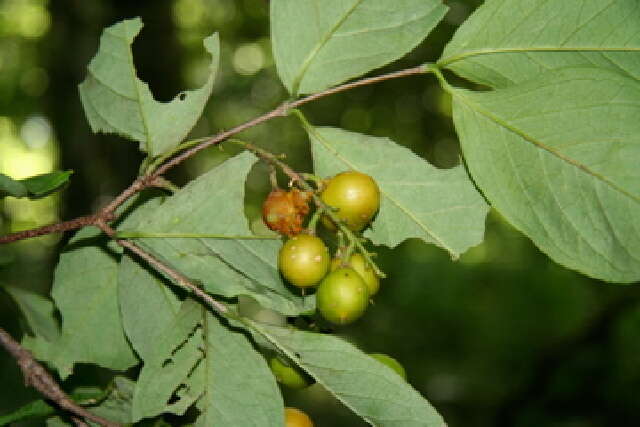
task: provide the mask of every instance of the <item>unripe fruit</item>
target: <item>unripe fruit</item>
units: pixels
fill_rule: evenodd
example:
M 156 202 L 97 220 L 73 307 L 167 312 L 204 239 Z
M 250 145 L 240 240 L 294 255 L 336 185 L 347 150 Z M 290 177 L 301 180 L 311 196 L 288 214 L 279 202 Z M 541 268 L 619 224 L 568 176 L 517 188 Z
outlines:
M 307 387 L 313 383 L 313 379 L 296 367 L 286 365 L 277 357 L 273 357 L 270 361 L 269 365 L 277 381 L 286 386 L 295 389 L 301 389 Z
M 369 355 L 392 369 L 406 381 L 406 372 L 402 365 L 398 361 L 391 357 L 385 354 L 379 353 L 371 353 Z
M 362 278 L 367 286 L 370 298 L 378 292 L 380 284 L 379 278 L 375 272 L 367 262 L 365 258 L 360 253 L 355 253 L 350 256 L 347 266 L 356 271 Z M 341 266 L 341 259 L 335 257 L 331 262 L 330 271 L 334 271 Z
M 330 263 L 330 259 L 327 247 L 321 239 L 315 236 L 300 234 L 290 239 L 284 244 L 280 250 L 278 260 L 279 269 L 284 277 L 295 286 L 302 287 L 307 287 L 315 285 L 326 275 Z
M 298 409 L 294 408 L 287 407 L 285 410 L 285 427 L 315 427 L 309 416 L 304 412 Z
M 341 172 L 328 180 L 324 189 L 321 194 L 321 198 L 323 202 L 332 207 L 337 209 L 336 214 L 346 224 L 348 228 L 354 231 L 360 231 L 369 223 L 379 208 L 380 202 L 380 194 L 379 189 L 375 181 L 368 175 L 355 171 Z M 336 229 L 330 219 L 323 217 L 323 224 L 331 229 Z
M 359 274 L 351 268 L 338 268 L 326 276 L 319 286 L 316 295 L 316 300 L 317 308 L 325 319 L 337 325 L 344 325 L 352 322 L 361 317 L 367 307 L 369 299 L 369 294 L 367 286 Z
M 308 201 L 311 195 L 294 188 L 290 191 L 286 191 L 279 189 L 273 190 L 267 197 L 262 206 L 262 216 L 265 223 L 270 229 L 286 235 L 291 236 L 298 234 L 302 231 L 302 224 L 309 211 Z

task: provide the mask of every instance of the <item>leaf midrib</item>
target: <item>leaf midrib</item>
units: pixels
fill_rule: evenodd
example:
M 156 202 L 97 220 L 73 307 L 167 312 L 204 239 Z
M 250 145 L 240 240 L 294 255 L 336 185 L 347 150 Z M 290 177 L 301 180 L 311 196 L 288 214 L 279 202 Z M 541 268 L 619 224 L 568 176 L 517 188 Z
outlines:
M 291 91 L 294 96 L 298 95 L 299 87 L 306 72 L 315 58 L 323 47 L 327 44 L 329 40 L 346 20 L 360 4 L 364 0 L 356 0 L 352 6 L 343 15 L 318 42 L 314 48 L 309 53 L 301 65 L 298 72 L 297 76 L 295 76 L 292 82 L 292 87 Z
M 494 123 L 519 136 L 526 141 L 548 152 L 557 158 L 578 169 L 623 195 L 640 204 L 640 197 L 634 195 L 624 189 L 608 179 L 604 176 L 592 170 L 587 166 L 574 159 L 570 158 L 553 148 L 538 140 L 524 131 L 513 126 L 506 121 L 475 103 L 467 97 L 465 97 L 463 92 L 459 89 L 450 88 L 449 93 L 473 111 L 477 112 Z
M 350 401 L 344 398 L 344 396 L 354 396 L 352 394 L 337 390 L 326 382 L 314 372 L 313 368 L 318 368 L 328 370 L 333 368 L 326 366 L 320 366 L 307 360 L 302 360 L 296 351 L 290 348 L 288 344 L 283 343 L 278 335 L 267 330 L 253 321 L 249 321 L 251 328 L 260 334 L 286 355 L 296 362 L 300 367 L 310 375 L 336 398 L 348 408 L 361 417 L 371 425 L 375 425 L 376 421 L 383 419 L 387 420 L 391 419 L 364 413 L 353 405 Z M 405 405 L 412 413 L 409 418 L 412 422 L 416 419 L 411 405 Z M 300 349 L 300 351 L 323 351 L 311 345 L 311 349 L 308 348 Z M 430 423 L 426 425 L 441 426 L 445 424 L 441 423 L 434 424 Z M 328 351 L 336 352 L 335 347 Z M 368 396 L 368 398 L 375 399 L 375 396 Z M 431 415 L 438 416 L 437 412 Z
M 604 48 L 600 47 L 528 47 L 524 48 L 495 48 L 473 49 L 442 59 L 437 62 L 438 66 L 442 68 L 448 67 L 452 64 L 472 57 L 485 55 L 509 53 L 525 53 L 548 52 L 577 52 L 575 53 L 588 52 L 604 53 L 611 52 L 640 52 L 640 47 L 608 47 Z
M 449 252 L 454 257 L 456 258 L 460 255 L 444 243 L 442 239 L 431 231 L 428 227 L 413 214 L 403 206 L 400 202 L 393 198 L 386 192 L 382 189 L 380 189 L 381 194 L 394 204 L 399 209 L 420 227 L 438 245 Z M 330 145 L 328 141 L 325 140 L 323 136 L 319 134 L 315 128 L 311 127 L 310 129 L 318 141 L 325 146 L 325 148 L 331 151 L 335 157 L 354 170 L 358 169 L 355 165 L 338 153 L 336 149 Z
M 146 153 L 154 157 L 153 146 L 149 125 L 142 104 L 143 104 L 139 86 L 141 82 L 137 77 L 131 49 L 131 44 L 128 38 L 118 33 L 110 32 L 113 37 L 123 40 L 127 51 L 127 58 L 132 80 L 133 80 L 136 93 L 136 99 L 140 113 L 144 129 Z M 125 32 L 129 29 L 123 26 Z M 139 28 L 135 36 L 139 35 Z

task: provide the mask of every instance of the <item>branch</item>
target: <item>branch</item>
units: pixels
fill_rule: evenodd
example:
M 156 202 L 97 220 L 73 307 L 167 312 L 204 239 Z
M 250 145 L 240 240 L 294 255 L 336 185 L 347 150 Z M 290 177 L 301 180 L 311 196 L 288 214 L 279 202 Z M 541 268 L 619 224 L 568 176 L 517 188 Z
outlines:
M 149 172 L 149 175 L 138 178 L 104 208 L 100 210 L 97 214 L 55 224 L 11 234 L 0 237 L 0 244 L 10 243 L 20 240 L 38 236 L 81 228 L 88 225 L 98 225 L 99 222 L 108 223 L 115 219 L 115 210 L 131 197 L 146 188 L 153 187 L 162 187 L 162 176 L 168 171 L 206 148 L 214 146 L 243 131 L 278 117 L 286 117 L 291 110 L 321 98 L 352 89 L 393 79 L 428 73 L 438 71 L 432 66 L 419 66 L 403 70 L 351 82 L 290 102 L 285 102 L 273 110 L 265 114 L 226 131 L 220 133 L 204 140 L 158 165 L 156 169 Z
M 117 244 L 129 250 L 144 260 L 153 268 L 157 271 L 165 275 L 173 281 L 179 286 L 197 296 L 218 313 L 222 315 L 226 315 L 230 312 L 225 304 L 216 300 L 196 285 L 188 278 L 178 271 L 168 266 L 151 254 L 129 240 L 119 239 L 115 238 Z M 106 234 L 112 238 L 116 237 L 116 231 L 104 222 L 100 222 L 96 225 Z
M 56 403 L 59 407 L 72 413 L 79 417 L 95 422 L 103 426 L 110 427 L 119 427 L 121 425 L 93 414 L 75 403 L 59 386 L 50 374 L 46 371 L 42 365 L 35 360 L 29 351 L 25 349 L 7 333 L 4 329 L 0 328 L 0 344 L 16 359 L 17 363 L 21 369 L 27 386 L 32 386 L 47 398 Z M 74 422 L 78 425 L 86 425 L 80 419 L 74 417 Z
M 381 82 L 388 80 L 431 72 L 432 68 L 424 66 L 418 66 L 412 68 L 368 78 L 363 79 L 348 83 L 314 94 L 308 96 L 293 102 L 285 102 L 272 111 L 231 129 L 220 133 L 183 152 L 160 166 L 152 175 L 155 177 L 165 174 L 168 170 L 183 162 L 205 148 L 216 145 L 229 138 L 243 131 L 277 117 L 283 117 L 287 116 L 289 111 L 320 98 L 349 90 L 355 88 Z
M 101 216 L 101 214 L 79 217 L 72 220 L 27 230 L 9 234 L 4 236 L 0 236 L 0 244 L 4 244 L 14 242 L 20 240 L 41 236 L 54 233 L 67 231 L 82 228 L 90 225 L 94 225 Z M 102 214 L 103 220 L 110 221 L 113 219 L 106 215 Z

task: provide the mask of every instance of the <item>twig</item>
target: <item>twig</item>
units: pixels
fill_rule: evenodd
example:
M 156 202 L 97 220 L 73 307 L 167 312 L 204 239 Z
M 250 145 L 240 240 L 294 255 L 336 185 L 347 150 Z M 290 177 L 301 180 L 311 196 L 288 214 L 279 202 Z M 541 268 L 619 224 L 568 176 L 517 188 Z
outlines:
M 178 165 L 202 150 L 211 146 L 216 145 L 229 138 L 243 131 L 277 117 L 283 117 L 288 115 L 289 110 L 294 109 L 317 99 L 359 87 L 377 83 L 392 79 L 427 73 L 432 69 L 424 66 L 418 66 L 412 68 L 373 77 L 363 79 L 349 83 L 344 84 L 303 98 L 292 102 L 285 102 L 272 111 L 229 130 L 220 133 L 183 152 L 160 166 L 153 172 L 151 176 L 156 177 L 164 174 L 170 169 Z
M 193 146 L 189 144 L 184 145 L 185 151 L 178 154 L 161 164 L 147 176 L 140 177 L 115 198 L 104 208 L 100 210 L 97 214 L 55 224 L 11 234 L 0 237 L 0 244 L 3 244 L 38 236 L 81 228 L 88 225 L 96 225 L 97 219 L 107 223 L 115 220 L 115 210 L 131 197 L 146 188 L 153 187 L 163 187 L 161 177 L 168 171 L 204 149 L 216 145 L 241 132 L 275 118 L 287 116 L 289 111 L 320 98 L 352 89 L 393 79 L 426 73 L 434 71 L 432 66 L 418 66 L 412 68 L 373 77 L 363 79 L 348 83 L 290 102 L 285 102 L 273 110 L 236 127 L 200 141 L 197 145 Z
M 164 274 L 181 287 L 194 294 L 204 301 L 213 309 L 222 315 L 227 315 L 229 310 L 225 304 L 214 299 L 180 272 L 171 268 L 143 249 L 131 241 L 122 239 L 115 239 L 116 243 L 132 252 L 144 260 L 152 267 L 159 272 Z M 116 236 L 116 231 L 104 222 L 99 222 L 97 225 L 104 233 L 113 238 Z
M 76 426 L 81 427 L 88 427 L 88 424 L 87 424 L 81 419 L 77 417 L 71 417 L 72 420 Z
M 41 236 L 54 233 L 72 230 L 95 224 L 101 214 L 79 217 L 72 220 L 49 225 L 33 229 L 12 233 L 4 236 L 0 236 L 0 244 L 4 244 L 14 242 L 20 240 Z M 104 220 L 108 221 L 112 220 L 109 216 L 102 214 Z
M 433 71 L 432 70 L 431 66 L 420 65 L 415 67 L 410 68 L 377 76 L 362 79 L 331 88 L 319 93 L 313 94 L 289 104 L 290 109 L 296 108 L 305 104 L 326 96 L 342 92 L 359 87 L 377 83 L 393 79 L 428 73 Z
M 121 425 L 93 414 L 75 403 L 59 386 L 50 374 L 46 371 L 42 365 L 35 360 L 29 351 L 25 349 L 7 333 L 4 329 L 0 328 L 0 344 L 16 359 L 17 363 L 21 369 L 27 386 L 32 386 L 49 399 L 56 403 L 59 407 L 72 413 L 79 417 L 95 422 L 103 426 L 112 427 L 119 427 Z M 77 425 L 86 425 L 78 419 L 75 421 Z

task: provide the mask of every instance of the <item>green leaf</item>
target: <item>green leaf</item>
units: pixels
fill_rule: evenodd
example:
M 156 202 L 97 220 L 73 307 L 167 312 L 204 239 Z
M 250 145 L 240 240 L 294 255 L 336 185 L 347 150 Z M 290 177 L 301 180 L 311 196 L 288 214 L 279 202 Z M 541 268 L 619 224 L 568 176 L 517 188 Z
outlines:
M 15 422 L 27 419 L 45 417 L 54 414 L 59 410 L 48 401 L 41 399 L 29 403 L 23 406 L 11 413 L 6 415 L 0 416 L 0 426 L 9 425 Z M 83 389 L 77 390 L 70 394 L 71 399 L 78 404 L 84 406 L 100 401 L 106 397 L 106 392 L 96 388 L 90 388 L 89 390 Z
M 280 426 L 284 424 L 283 401 L 274 377 L 262 356 L 254 350 L 247 338 L 241 332 L 235 332 L 224 326 L 211 313 L 206 312 L 204 319 L 205 360 L 204 371 L 204 394 L 197 404 L 201 414 L 195 423 L 195 427 L 218 425 L 225 426 L 247 426 L 264 427 Z
M 29 403 L 8 414 L 0 416 L 0 426 L 5 426 L 23 420 L 55 414 L 57 410 L 45 401 L 41 399 Z
M 172 290 L 172 284 L 161 277 L 149 267 L 141 264 L 125 253 L 120 263 L 118 278 L 118 298 L 122 321 L 126 334 L 137 354 L 144 360 L 148 359 L 153 352 L 159 337 L 164 333 L 166 328 L 173 320 L 180 308 L 180 301 Z
M 595 66 L 616 71 L 640 81 L 640 3 L 636 0 L 565 0 L 559 1 L 537 0 L 487 0 L 459 29 L 446 47 L 438 64 L 449 69 L 470 80 L 497 88 L 502 88 L 528 80 L 548 70 L 572 66 Z
M 640 82 L 627 76 L 597 68 L 577 68 L 552 71 L 521 85 L 485 93 L 476 93 L 452 88 L 454 118 L 470 173 L 494 207 L 556 262 L 594 277 L 615 282 L 633 282 L 640 279 L 640 196 Z
M 201 329 L 195 330 L 202 317 L 202 308 L 200 304 L 192 300 L 186 300 L 182 305 L 181 310 L 165 328 L 159 330 L 156 336 L 156 344 L 145 359 L 144 364 L 137 381 L 133 398 L 132 417 L 135 422 L 146 417 L 155 416 L 168 410 L 168 402 L 174 393 L 181 385 L 186 383 L 196 364 L 202 359 L 203 355 L 200 349 L 203 344 Z M 193 404 L 198 395 L 188 401 Z
M 207 292 L 228 297 L 250 295 L 264 306 L 284 314 L 295 315 L 313 309 L 314 297 L 302 298 L 291 293 L 282 282 L 277 265 L 277 255 L 282 242 L 271 240 L 233 240 L 201 238 L 141 238 L 138 242 L 187 276 L 202 283 Z M 144 210 L 144 219 L 133 227 L 123 225 L 123 231 L 132 228 L 144 233 L 202 233 L 246 236 L 251 234 L 244 212 L 244 182 L 249 171 L 257 159 L 252 154 L 244 152 L 198 178 L 169 198 L 158 208 Z
M 19 307 L 22 313 L 25 317 L 30 328 L 34 335 L 43 337 L 46 341 L 54 341 L 58 338 L 60 333 L 58 323 L 54 316 L 55 307 L 52 301 L 43 296 L 31 291 L 12 286 L 6 286 L 2 288 L 12 297 Z
M 32 199 L 37 199 L 46 196 L 59 189 L 68 182 L 69 178 L 74 172 L 70 170 L 68 171 L 58 171 L 34 176 L 20 180 L 15 180 L 5 175 L 0 174 L 0 198 L 5 196 L 22 197 L 28 197 Z
M 86 408 L 96 415 L 117 423 L 131 423 L 131 404 L 133 393 L 135 383 L 126 377 L 118 376 L 113 378 L 111 386 L 106 397 L 100 397 L 100 404 L 97 406 L 90 406 Z M 63 421 L 59 416 L 47 418 L 47 427 L 56 427 L 74 425 Z M 88 422 L 88 425 L 92 427 L 99 427 L 98 423 Z M 88 404 L 91 402 L 84 402 Z
M 51 417 L 47 419 L 46 424 L 47 427 L 63 427 L 72 426 L 74 425 L 70 422 L 63 421 L 61 417 L 57 416 L 53 417 Z
M 117 23 L 105 29 L 101 37 L 99 50 L 88 67 L 88 76 L 79 86 L 81 100 L 88 120 L 94 132 L 115 133 L 140 142 L 140 149 L 153 157 L 171 150 L 183 139 L 195 124 L 209 99 L 218 67 L 219 57 L 219 39 L 217 33 L 203 40 L 205 48 L 212 58 L 208 80 L 200 89 L 182 92 L 169 103 L 155 101 L 147 84 L 137 78 L 131 48 L 132 43 L 142 27 L 141 19 L 135 18 Z
M 204 382 L 205 380 L 204 371 L 206 363 L 198 363 L 188 377 L 183 382 L 176 391 L 175 395 L 179 400 L 173 402 L 166 407 L 166 411 L 178 415 L 183 415 L 191 405 L 197 401 L 202 395 L 204 391 Z
M 47 418 L 47 427 L 63 427 L 72 426 L 74 425 L 69 422 L 63 421 L 61 417 L 56 416 L 56 417 Z
M 109 369 L 124 370 L 136 364 L 137 360 L 124 334 L 119 312 L 117 295 L 119 247 L 105 237 L 95 228 L 88 227 L 79 231 L 70 242 L 56 267 L 52 293 L 53 298 L 62 316 L 62 331 L 58 340 L 47 343 L 41 340 L 27 342 L 37 357 L 51 362 L 59 372 L 63 379 L 71 375 L 73 365 L 80 362 L 93 363 Z
M 478 193 L 461 165 L 450 169 L 438 169 L 407 149 L 396 144 L 388 138 L 379 138 L 334 128 L 307 128 L 312 145 L 315 174 L 327 177 L 346 170 L 357 170 L 373 177 L 381 190 L 381 202 L 380 211 L 365 236 L 374 243 L 394 247 L 407 238 L 419 238 L 447 250 L 455 258 L 472 246 L 479 244 L 483 240 L 485 218 L 488 208 L 482 196 Z
M 24 197 L 28 195 L 28 191 L 24 185 L 24 184 L 19 181 L 13 179 L 6 175 L 0 173 L 0 197 L 12 196 L 15 197 Z
M 58 171 L 34 176 L 21 180 L 21 181 L 27 189 L 31 198 L 38 198 L 43 197 L 58 189 L 68 182 L 69 178 L 73 173 L 72 169 L 67 171 Z
M 142 261 L 125 251 L 120 261 L 118 273 L 118 299 L 122 322 L 125 331 L 130 343 L 140 357 L 144 360 L 152 353 L 159 337 L 163 334 L 165 329 L 173 320 L 180 308 L 181 302 L 173 291 L 174 286 Z M 134 227 L 142 221 L 148 213 L 161 208 L 164 198 L 156 197 L 138 204 L 133 211 L 128 214 L 119 226 L 129 228 Z
M 108 397 L 97 406 L 88 409 L 93 413 L 106 419 L 119 423 L 131 423 L 131 405 L 135 383 L 126 377 L 116 376 L 113 380 L 113 387 Z M 95 423 L 90 423 L 91 426 L 99 426 Z
M 255 329 L 266 337 L 292 360 L 313 377 L 344 404 L 372 425 L 384 427 L 437 426 L 445 427 L 446 423 L 428 401 L 424 398 L 393 370 L 340 338 L 327 334 L 304 332 L 295 329 L 253 324 Z
M 399 3 L 386 0 L 272 0 L 271 5 L 271 28 L 274 56 L 279 76 L 292 95 L 315 93 L 384 65 L 403 56 L 421 42 L 444 16 L 447 10 L 440 0 L 404 0 Z

